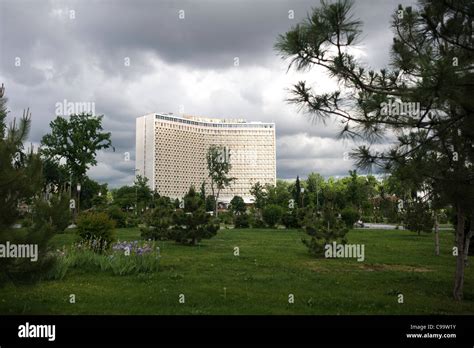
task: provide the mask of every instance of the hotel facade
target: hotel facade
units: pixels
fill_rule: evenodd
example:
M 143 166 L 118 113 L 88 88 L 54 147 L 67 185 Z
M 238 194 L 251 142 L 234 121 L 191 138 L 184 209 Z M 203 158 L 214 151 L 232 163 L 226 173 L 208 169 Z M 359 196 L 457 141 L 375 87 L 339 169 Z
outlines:
M 141 175 L 148 178 L 150 187 L 161 195 L 181 199 L 193 184 L 198 191 L 204 181 L 206 185 L 206 195 L 211 195 L 210 182 L 208 175 L 206 156 L 208 148 L 212 145 L 218 145 L 224 147 L 230 154 L 231 169 L 228 175 L 237 179 L 231 185 L 220 193 L 219 202 L 228 203 L 235 195 L 242 196 L 247 203 L 254 201 L 250 193 L 251 186 L 257 182 L 276 185 L 276 160 L 275 123 L 250 122 L 240 119 L 224 119 L 206 118 L 191 116 L 178 116 L 171 114 L 151 113 L 136 119 L 136 175 Z

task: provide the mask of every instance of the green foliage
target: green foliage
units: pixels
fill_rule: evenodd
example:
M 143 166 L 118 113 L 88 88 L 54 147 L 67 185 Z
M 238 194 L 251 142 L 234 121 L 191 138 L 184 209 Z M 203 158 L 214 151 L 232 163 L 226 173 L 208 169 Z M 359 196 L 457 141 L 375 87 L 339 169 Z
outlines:
M 91 179 L 85 175 L 82 180 L 81 184 L 80 199 L 80 209 L 84 210 L 92 208 L 99 209 L 105 209 L 106 203 L 106 198 L 108 190 L 107 188 L 107 184 L 101 184 Z
M 403 218 L 404 225 L 407 229 L 417 233 L 426 232 L 428 233 L 432 231 L 434 224 L 434 219 L 431 211 L 427 202 L 423 202 L 422 200 L 418 199 L 413 199 L 415 200 L 405 203 Z
M 230 206 L 229 209 L 234 215 L 238 215 L 243 214 L 246 212 L 246 208 L 245 203 L 242 197 L 240 196 L 234 196 L 230 202 Z
M 25 258 L 0 258 L 0 284 L 8 280 L 17 282 L 24 281 L 35 281 L 51 268 L 54 263 L 54 257 L 50 255 L 48 243 L 54 234 L 53 228 L 43 220 L 37 220 L 24 231 L 14 230 L 11 226 L 21 217 L 17 206 L 21 203 L 31 203 L 35 196 L 39 196 L 43 181 L 42 174 L 42 163 L 39 155 L 34 152 L 32 148 L 26 152 L 23 144 L 27 137 L 31 126 L 30 111 L 25 111 L 19 122 L 14 119 L 9 128 L 5 123 L 7 115 L 6 99 L 4 95 L 5 90 L 2 83 L 0 90 L 0 244 L 4 244 L 8 241 L 12 244 L 36 244 L 38 248 L 38 259 L 35 263 Z
M 345 207 L 341 212 L 341 217 L 344 222 L 349 229 L 353 228 L 354 224 L 354 223 L 358 221 L 360 216 L 357 210 L 351 207 Z
M 219 222 L 227 225 L 233 224 L 234 219 L 232 213 L 227 211 L 225 211 L 220 213 L 218 218 Z
M 107 208 L 107 213 L 110 219 L 114 221 L 117 228 L 122 228 L 127 226 L 127 222 L 126 220 L 127 218 L 126 213 L 124 213 L 120 207 L 116 205 L 112 205 Z
M 146 239 L 159 240 L 167 240 L 171 237 L 169 229 L 173 221 L 173 214 L 174 208 L 172 203 L 168 197 L 161 197 L 155 201 L 155 208 L 148 210 L 145 214 L 144 218 L 145 226 L 140 228 L 142 238 Z
M 71 222 L 72 217 L 69 205 L 69 199 L 68 194 L 64 193 L 60 195 L 53 195 L 48 202 L 42 199 L 36 199 L 34 202 L 32 216 L 33 222 L 37 224 L 41 221 L 41 224 L 50 224 L 57 233 L 61 233 L 68 227 Z
M 202 239 L 209 239 L 216 235 L 219 228 L 219 224 L 218 220 L 214 220 L 204 209 L 204 203 L 193 187 L 192 186 L 184 198 L 184 210 L 179 209 L 172 215 L 172 226 L 169 232 L 170 238 L 181 244 L 197 245 Z
M 96 152 L 102 149 L 106 149 L 111 146 L 110 133 L 102 132 L 102 120 L 103 116 L 95 116 L 91 114 L 82 113 L 78 115 L 74 114 L 68 118 L 60 116 L 50 123 L 51 133 L 44 136 L 41 141 L 41 154 L 48 159 L 55 159 L 64 158 L 68 169 L 75 179 L 80 182 L 90 166 L 97 165 Z
M 249 228 L 250 226 L 250 219 L 249 215 L 245 214 L 236 215 L 234 218 L 234 227 L 237 228 Z
M 113 199 L 114 204 L 127 211 L 135 208 L 136 200 L 136 192 L 134 187 L 128 186 L 123 186 L 118 189 L 112 191 Z
M 99 254 L 93 250 L 82 245 L 81 247 L 75 246 L 69 250 L 61 251 L 56 263 L 44 277 L 44 279 L 55 280 L 60 280 L 64 278 L 70 270 L 75 269 L 90 271 L 98 271 L 112 274 L 117 276 L 134 275 L 145 273 L 153 273 L 159 270 L 160 255 L 155 250 L 154 244 L 152 247 L 153 252 L 139 254 L 132 252 L 128 255 L 120 251 Z
M 261 182 L 256 182 L 251 188 L 250 193 L 254 198 L 255 199 L 254 204 L 255 208 L 259 211 L 265 207 L 267 197 L 267 193 L 264 186 L 259 183 Z
M 82 212 L 77 219 L 77 231 L 79 235 L 84 242 L 88 242 L 92 244 L 92 249 L 96 252 L 101 253 L 110 248 L 111 244 L 115 239 L 115 223 L 106 213 L 100 212 Z
M 293 209 L 288 209 L 283 215 L 281 219 L 282 224 L 288 229 L 295 228 L 299 228 L 300 226 L 300 220 L 299 215 L 298 213 L 300 209 L 295 208 Z
M 208 175 L 209 175 L 212 194 L 215 199 L 214 211 L 215 217 L 217 217 L 218 211 L 218 202 L 220 191 L 225 188 L 230 186 L 233 181 L 235 181 L 235 178 L 229 176 L 229 172 L 232 167 L 230 160 L 230 149 L 219 145 L 211 145 L 206 154 Z
M 212 195 L 208 195 L 206 198 L 205 203 L 205 210 L 209 212 L 212 211 L 214 211 L 215 205 L 215 199 Z M 179 208 L 179 205 L 178 206 Z
M 346 235 L 349 230 L 344 222 L 340 219 L 335 217 L 334 211 L 330 209 L 324 209 L 323 216 L 319 216 L 314 212 L 308 210 L 303 222 L 303 227 L 305 231 L 310 237 L 310 239 L 302 239 L 303 244 L 307 246 L 310 254 L 316 257 L 320 258 L 324 257 L 325 245 L 335 242 L 338 244 L 347 244 Z
M 264 222 L 270 227 L 273 227 L 280 222 L 281 218 L 283 214 L 283 208 L 279 206 L 274 204 L 270 204 L 264 208 L 262 214 Z

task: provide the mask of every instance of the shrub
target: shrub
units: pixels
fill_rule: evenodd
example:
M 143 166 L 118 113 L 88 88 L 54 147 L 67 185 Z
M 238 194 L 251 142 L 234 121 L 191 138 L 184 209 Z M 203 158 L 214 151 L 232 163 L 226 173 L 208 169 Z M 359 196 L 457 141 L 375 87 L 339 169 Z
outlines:
M 266 227 L 266 225 L 264 221 L 258 218 L 254 218 L 252 222 L 251 221 L 251 226 L 254 228 L 262 228 Z
M 126 219 L 126 212 L 125 214 L 119 206 L 112 205 L 107 210 L 108 217 L 113 220 L 118 228 L 122 228 L 127 226 Z
M 299 228 L 300 226 L 299 218 L 298 213 L 298 209 L 294 208 L 296 209 L 287 210 L 283 215 L 281 219 L 282 224 L 288 229 L 293 228 Z
M 216 235 L 219 228 L 219 219 L 211 219 L 211 216 L 205 212 L 202 207 L 193 212 L 176 211 L 173 215 L 173 225 L 170 231 L 171 238 L 177 242 L 183 244 L 195 245 L 203 239 L 209 239 Z
M 347 207 L 343 209 L 341 213 L 341 217 L 344 222 L 348 228 L 352 228 L 353 227 L 355 222 L 357 222 L 359 218 L 359 214 L 357 210 L 351 207 Z
M 91 243 L 93 251 L 100 253 L 108 249 L 113 241 L 115 240 L 115 222 L 109 218 L 108 214 L 101 212 L 87 212 L 79 215 L 77 222 L 77 231 L 82 240 Z
M 278 223 L 279 223 L 283 214 L 283 208 L 279 206 L 274 204 L 270 204 L 264 208 L 262 213 L 263 219 L 265 222 L 269 227 L 273 227 Z
M 346 236 L 348 229 L 345 223 L 340 219 L 336 218 L 332 210 L 326 209 L 321 217 L 320 217 L 315 214 L 307 213 L 303 226 L 306 233 L 310 236 L 310 240 L 302 239 L 303 244 L 307 246 L 311 255 L 318 257 L 324 257 L 325 245 L 335 242 L 339 244 L 347 244 Z
M 229 208 L 231 212 L 235 215 L 238 215 L 245 214 L 246 210 L 246 208 L 244 200 L 241 196 L 234 196 L 230 202 L 230 206 Z
M 156 204 L 155 208 L 147 211 L 144 216 L 145 226 L 140 228 L 142 238 L 148 239 L 159 240 L 166 240 L 170 238 L 170 233 L 169 228 L 173 222 L 172 218 L 173 212 L 173 206 L 169 199 L 165 197 L 160 197 Z
M 231 213 L 229 212 L 220 212 L 218 216 L 220 222 L 224 224 L 232 224 L 233 222 L 233 218 Z
M 249 228 L 250 226 L 250 219 L 248 215 L 244 213 L 245 214 L 237 215 L 235 216 L 234 221 L 234 227 L 237 228 Z

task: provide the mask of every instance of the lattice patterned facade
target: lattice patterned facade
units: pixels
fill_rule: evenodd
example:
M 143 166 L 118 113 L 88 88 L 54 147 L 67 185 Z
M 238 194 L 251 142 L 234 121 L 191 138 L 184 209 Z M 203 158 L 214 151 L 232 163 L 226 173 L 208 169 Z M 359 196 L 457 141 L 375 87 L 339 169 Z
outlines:
M 145 176 L 149 179 L 150 187 L 161 195 L 177 198 L 182 198 L 192 184 L 198 191 L 203 181 L 206 183 L 206 193 L 211 194 L 206 161 L 206 154 L 210 144 L 221 145 L 229 149 L 232 168 L 229 175 L 236 178 L 231 187 L 221 193 L 220 201 L 228 202 L 236 195 L 242 196 L 246 202 L 251 202 L 250 188 L 257 181 L 262 184 L 269 183 L 275 186 L 276 180 L 275 124 L 271 123 L 252 122 L 248 123 L 242 120 L 228 120 L 201 118 L 189 116 L 178 117 L 171 114 L 149 114 L 136 119 L 136 174 Z

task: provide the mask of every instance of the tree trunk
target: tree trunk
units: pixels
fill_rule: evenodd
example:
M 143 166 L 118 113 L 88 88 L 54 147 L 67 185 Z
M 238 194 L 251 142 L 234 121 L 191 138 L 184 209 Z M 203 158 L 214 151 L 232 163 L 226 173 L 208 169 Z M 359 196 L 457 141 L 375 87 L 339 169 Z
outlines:
M 436 213 L 434 214 L 435 220 L 435 255 L 438 256 L 440 255 L 440 251 L 439 236 L 439 227 L 438 214 Z
M 464 240 L 465 242 L 464 234 L 464 230 L 465 218 L 464 220 L 465 213 L 458 203 L 457 208 L 457 220 L 456 239 L 457 253 L 455 279 L 454 284 L 453 295 L 455 300 L 461 301 L 463 297 L 464 273 Z
M 215 198 L 215 211 L 214 215 L 217 219 L 218 215 L 218 202 L 219 194 L 219 190 L 218 190 L 216 195 Z
M 470 241 L 474 233 L 474 223 L 473 218 L 474 220 L 474 214 L 471 214 L 470 223 L 470 227 L 469 231 L 465 240 L 464 253 L 464 262 L 465 266 L 468 266 L 469 262 L 469 254 L 468 256 L 469 251 Z

